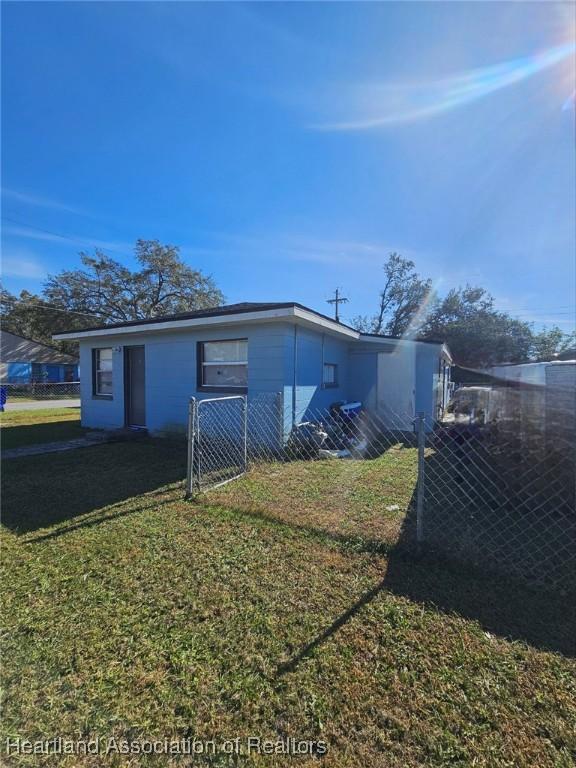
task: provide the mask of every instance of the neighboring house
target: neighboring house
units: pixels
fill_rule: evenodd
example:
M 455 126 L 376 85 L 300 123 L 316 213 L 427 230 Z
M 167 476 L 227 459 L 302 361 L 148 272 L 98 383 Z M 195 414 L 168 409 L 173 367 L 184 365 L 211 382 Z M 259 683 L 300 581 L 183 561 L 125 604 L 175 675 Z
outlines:
M 450 354 L 443 343 L 402 340 L 364 334 L 296 303 L 243 303 L 213 309 L 57 334 L 53 338 L 80 341 L 80 365 L 86 373 L 81 383 L 82 424 L 89 427 L 117 428 L 125 426 L 144 426 L 153 434 L 185 429 L 189 397 L 203 398 L 246 393 L 250 401 L 281 396 L 286 415 L 285 432 L 295 422 L 314 416 L 334 402 L 360 400 L 367 408 L 383 417 L 393 412 L 398 416 L 391 425 L 413 430 L 412 417 L 421 410 L 432 420 L 438 417 L 445 404 L 449 383 Z
M 78 381 L 78 359 L 72 356 L 61 353 L 53 348 L 43 344 L 9 332 L 1 329 L 0 334 L 0 379 L 1 383 L 20 384 L 26 384 L 40 382 L 57 382 Z

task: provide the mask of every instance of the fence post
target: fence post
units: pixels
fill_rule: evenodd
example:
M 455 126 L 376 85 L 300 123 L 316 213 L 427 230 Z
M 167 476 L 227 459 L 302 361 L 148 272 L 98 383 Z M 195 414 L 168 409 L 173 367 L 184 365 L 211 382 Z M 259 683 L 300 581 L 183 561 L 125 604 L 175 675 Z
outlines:
M 188 442 L 186 486 L 186 498 L 190 498 L 193 493 L 193 481 L 194 463 L 195 441 L 196 417 L 196 399 L 192 396 L 189 401 L 188 414 L 188 425 L 187 438 Z
M 247 473 L 248 467 L 248 454 L 247 450 L 248 434 L 248 406 L 247 395 L 243 395 L 243 471 Z
M 278 444 L 277 449 L 279 454 L 281 453 L 284 446 L 285 434 L 284 411 L 284 401 L 283 392 L 278 392 L 276 400 L 277 407 L 278 429 Z
M 416 520 L 416 542 L 418 554 L 420 553 L 424 539 L 424 505 L 425 483 L 425 412 L 420 412 L 417 417 L 418 455 L 417 495 Z

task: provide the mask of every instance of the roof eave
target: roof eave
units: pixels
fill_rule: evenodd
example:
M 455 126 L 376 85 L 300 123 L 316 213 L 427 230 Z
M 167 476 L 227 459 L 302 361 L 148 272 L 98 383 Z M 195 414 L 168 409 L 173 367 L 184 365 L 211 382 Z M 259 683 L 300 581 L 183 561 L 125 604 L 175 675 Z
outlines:
M 425 339 L 411 339 L 398 337 L 380 336 L 372 334 L 359 334 L 359 341 L 371 343 L 396 344 L 417 344 L 429 346 L 438 346 L 444 354 L 448 357 L 451 363 L 454 361 L 449 348 L 445 342 Z
M 350 328 L 298 305 L 293 305 L 288 307 L 231 314 L 214 315 L 197 318 L 178 319 L 169 321 L 161 320 L 156 323 L 147 323 L 115 327 L 105 327 L 81 331 L 73 331 L 55 334 L 51 337 L 55 340 L 81 340 L 95 338 L 103 338 L 145 333 L 222 326 L 239 323 L 272 322 L 283 321 L 298 321 L 304 325 L 316 327 L 321 326 L 325 331 L 355 339 L 359 336 L 358 332 Z

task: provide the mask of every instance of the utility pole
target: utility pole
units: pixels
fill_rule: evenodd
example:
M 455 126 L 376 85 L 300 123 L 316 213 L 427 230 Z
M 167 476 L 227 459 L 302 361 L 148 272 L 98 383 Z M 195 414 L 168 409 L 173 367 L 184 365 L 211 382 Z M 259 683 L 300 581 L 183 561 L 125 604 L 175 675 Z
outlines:
M 340 322 L 339 313 L 339 304 L 348 302 L 348 298 L 342 297 L 340 296 L 338 287 L 335 291 L 335 298 L 327 300 L 327 303 L 334 304 L 335 306 L 335 318 L 336 322 Z

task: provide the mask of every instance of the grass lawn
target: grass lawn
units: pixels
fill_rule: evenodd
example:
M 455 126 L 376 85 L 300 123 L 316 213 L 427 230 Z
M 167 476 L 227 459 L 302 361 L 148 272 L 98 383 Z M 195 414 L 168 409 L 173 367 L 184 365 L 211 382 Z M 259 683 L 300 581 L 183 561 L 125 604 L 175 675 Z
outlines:
M 2 746 L 6 736 L 29 738 L 111 736 L 157 738 L 190 736 L 200 739 L 258 736 L 326 740 L 329 753 L 320 759 L 257 755 L 237 761 L 223 754 L 195 758 L 194 765 L 375 767 L 456 766 L 567 768 L 574 765 L 576 709 L 575 621 L 571 601 L 472 576 L 438 563 L 408 559 L 392 544 L 411 496 L 414 464 L 411 449 L 398 449 L 373 462 L 316 462 L 257 468 L 249 476 L 195 502 L 183 501 L 184 443 L 143 441 L 12 460 L 4 465 L 2 596 L 4 604 Z M 106 756 L 31 756 L 8 757 L 9 765 L 107 766 L 190 765 L 190 758 Z M 285 504 L 272 505 L 272 488 L 281 488 Z M 386 547 L 373 546 L 382 536 Z
M 356 540 L 359 545 L 386 551 L 403 536 L 409 533 L 405 528 L 406 514 L 415 490 L 417 471 L 417 449 L 403 447 L 398 443 L 377 460 L 363 461 L 296 461 L 285 464 L 265 463 L 239 483 L 234 482 L 213 490 L 205 496 L 205 503 L 245 510 L 307 530 L 320 531 L 351 544 Z
M 2 448 L 6 449 L 41 443 L 72 439 L 82 437 L 87 431 L 80 426 L 80 408 L 51 408 L 47 409 L 12 411 L 5 412 L 0 414 L 0 424 Z

